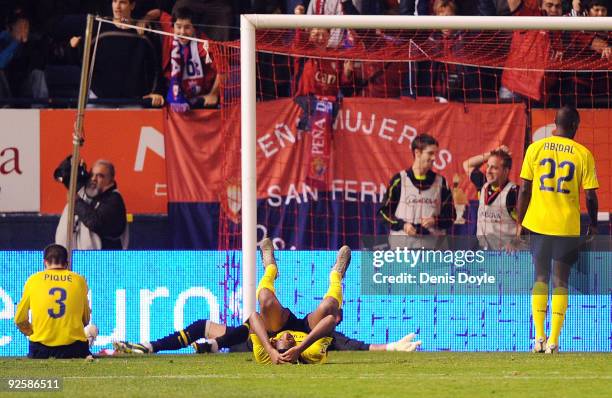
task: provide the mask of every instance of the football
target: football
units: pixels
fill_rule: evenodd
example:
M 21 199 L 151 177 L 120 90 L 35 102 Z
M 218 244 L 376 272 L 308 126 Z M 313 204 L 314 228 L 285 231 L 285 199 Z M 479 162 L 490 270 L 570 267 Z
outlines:
M 99 332 L 98 328 L 94 323 L 90 322 L 84 329 L 84 332 L 87 339 L 90 347 L 92 347 L 97 337 Z

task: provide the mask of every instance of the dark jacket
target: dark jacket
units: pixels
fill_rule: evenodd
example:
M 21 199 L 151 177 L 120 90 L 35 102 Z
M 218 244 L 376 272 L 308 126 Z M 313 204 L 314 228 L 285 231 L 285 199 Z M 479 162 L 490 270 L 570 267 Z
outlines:
M 412 0 L 401 0 L 399 4 L 400 11 L 400 15 L 429 15 L 429 0 L 422 0 L 418 1 Z
M 126 210 L 124 202 L 120 194 L 116 189 L 116 183 L 111 188 L 93 198 L 91 204 L 86 203 L 83 199 L 77 198 L 75 206 L 75 214 L 78 215 L 80 221 L 88 227 L 92 231 L 100 236 L 103 250 L 114 249 L 122 249 L 120 237 L 125 230 L 127 222 L 126 217 Z
M 98 98 L 127 99 L 138 99 L 153 92 L 161 94 L 159 80 L 161 76 L 161 63 L 158 56 L 159 50 L 147 35 L 138 35 L 134 29 L 120 29 L 111 24 L 106 23 L 102 26 L 95 56 L 94 70 L 91 85 L 91 89 Z

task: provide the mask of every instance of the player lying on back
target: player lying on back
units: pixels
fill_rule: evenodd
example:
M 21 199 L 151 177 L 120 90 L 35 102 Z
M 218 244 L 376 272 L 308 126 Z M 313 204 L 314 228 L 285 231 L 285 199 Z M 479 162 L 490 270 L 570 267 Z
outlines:
M 198 353 L 211 352 L 216 352 L 221 348 L 230 348 L 234 351 L 244 351 L 244 344 L 250 332 L 247 324 L 236 327 L 227 327 L 208 320 L 200 320 L 193 323 L 186 328 L 161 339 L 148 343 L 113 342 L 116 350 L 121 353 L 153 353 L 166 350 L 175 350 L 192 345 Z M 328 310 L 333 312 L 335 324 L 339 323 L 342 318 L 342 312 L 340 308 L 342 290 L 340 284 L 343 274 L 339 275 L 337 269 L 345 270 L 350 260 L 350 249 L 347 247 L 339 252 L 338 259 L 331 276 L 332 282 L 330 288 L 321 305 L 312 313 L 300 321 L 289 310 L 282 307 L 274 294 L 274 281 L 277 273 L 271 240 L 267 239 L 262 242 L 262 253 L 264 264 L 273 265 L 266 273 L 260 282 L 258 290 L 258 297 L 261 305 L 262 298 L 269 301 L 260 307 L 267 308 L 267 317 L 277 317 L 274 322 L 284 322 L 280 327 L 284 326 L 310 331 L 309 322 L 318 318 Z M 421 341 L 413 341 L 415 334 L 409 334 L 398 341 L 387 344 L 366 344 L 360 341 L 351 339 L 339 332 L 331 332 L 332 342 L 327 344 L 327 349 L 346 350 L 393 351 L 414 351 L 421 345 Z M 307 336 L 307 332 L 296 330 L 295 333 L 279 333 L 278 338 L 272 338 L 272 343 L 278 347 L 278 341 L 282 339 L 281 346 L 287 340 L 301 341 Z M 251 322 L 251 338 L 255 351 L 265 358 L 266 351 L 254 330 Z M 203 343 L 196 342 L 203 338 L 207 340 Z M 271 328 L 272 333 L 280 329 Z M 264 320 L 264 329 L 267 325 Z
M 260 306 L 260 312 L 251 314 L 249 318 L 250 336 L 253 343 L 253 355 L 256 362 L 278 364 L 302 362 L 311 364 L 324 363 L 327 359 L 327 349 L 331 343 L 331 335 L 340 319 L 340 311 L 343 300 L 343 294 L 341 282 L 350 262 L 351 254 L 349 246 L 343 246 L 338 252 L 337 260 L 330 274 L 330 285 L 319 306 L 312 312 L 302 319 L 298 319 L 290 310 L 282 306 L 275 294 L 275 281 L 278 273 L 272 241 L 266 238 L 261 245 L 262 260 L 265 267 L 265 272 L 259 283 L 256 293 Z

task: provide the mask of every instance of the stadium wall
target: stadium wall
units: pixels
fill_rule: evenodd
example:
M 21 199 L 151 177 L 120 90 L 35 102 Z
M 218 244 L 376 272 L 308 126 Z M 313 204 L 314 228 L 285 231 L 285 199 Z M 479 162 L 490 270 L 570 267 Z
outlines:
M 100 334 L 93 351 L 108 348 L 113 340 L 141 341 L 159 338 L 200 318 L 236 325 L 241 322 L 241 253 L 232 251 L 145 251 L 99 252 L 75 252 L 74 269 L 88 279 L 94 322 L 100 327 Z M 416 332 L 423 342 L 423 349 L 429 351 L 528 351 L 533 334 L 528 289 L 533 280 L 529 253 L 519 253 L 516 257 L 489 251 L 478 270 L 496 274 L 499 282 L 486 289 L 471 287 L 448 294 L 436 294 L 430 290 L 414 291 L 409 295 L 397 294 L 363 295 L 363 284 L 370 276 L 368 253 L 356 251 L 345 280 L 344 320 L 337 329 L 351 337 L 373 343 L 393 341 L 410 332 Z M 583 294 L 572 293 L 560 344 L 564 351 L 612 351 L 612 298 L 609 288 L 611 255 L 607 253 L 589 253 L 590 259 L 598 267 L 591 269 L 590 280 L 598 280 L 598 287 Z M 315 307 L 327 289 L 329 269 L 335 260 L 335 251 L 281 251 L 276 254 L 281 272 L 276 284 L 280 300 L 299 317 L 303 317 Z M 0 251 L 3 270 L 0 281 L 0 356 L 21 356 L 27 353 L 27 339 L 15 328 L 12 318 L 26 278 L 42 268 L 42 253 L 38 251 Z M 262 265 L 258 264 L 258 277 L 262 272 Z M 507 290 L 508 283 L 516 288 Z M 185 348 L 181 353 L 192 352 Z
M 0 110 L 0 212 L 34 212 L 46 214 L 60 214 L 66 203 L 66 188 L 53 179 L 53 172 L 63 159 L 72 153 L 72 136 L 76 110 L 31 110 Z M 108 110 L 86 111 L 84 145 L 80 154 L 89 167 L 99 158 L 109 159 L 114 163 L 117 171 L 118 188 L 125 200 L 128 212 L 140 214 L 165 214 L 167 210 L 167 190 L 164 152 L 163 115 L 161 110 Z
M 55 240 L 55 235 L 59 220 L 59 215 L 44 215 L 28 213 L 8 213 L 0 216 L 0 250 L 39 250 Z M 154 249 L 159 250 L 172 249 L 167 215 L 155 214 L 150 215 L 138 214 L 129 218 L 130 238 L 129 247 L 133 250 L 145 250 Z

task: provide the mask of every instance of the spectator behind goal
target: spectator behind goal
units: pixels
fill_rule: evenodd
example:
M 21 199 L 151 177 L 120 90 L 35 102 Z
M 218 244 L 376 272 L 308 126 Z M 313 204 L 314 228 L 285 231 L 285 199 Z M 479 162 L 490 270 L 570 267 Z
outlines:
M 142 99 L 150 99 L 153 107 L 163 107 L 164 100 L 161 94 L 159 58 L 159 49 L 148 35 L 140 35 L 134 28 L 127 28 L 117 23 L 123 23 L 133 24 L 132 15 L 137 0 L 112 0 L 113 23 L 101 23 L 96 52 L 90 91 L 89 95 L 90 99 L 115 99 L 132 100 L 136 103 L 140 103 Z M 73 37 L 70 43 L 72 47 L 77 47 L 81 42 L 81 37 Z
M 442 101 L 464 96 L 465 90 L 473 90 L 480 94 L 480 90 L 476 90 L 479 86 L 476 80 L 477 73 L 475 69 L 460 64 L 443 62 L 418 62 L 419 72 L 418 95 L 433 96 Z M 425 43 L 419 43 L 423 50 L 435 59 L 445 59 L 452 58 L 463 49 L 467 34 L 460 30 L 443 29 L 432 32 Z M 458 9 L 457 3 L 453 0 L 436 0 L 433 5 L 433 13 L 437 16 L 452 16 L 457 15 Z
M 522 31 L 518 30 L 513 32 L 511 48 L 506 62 L 509 67 L 514 68 L 518 65 L 528 65 L 535 70 L 504 69 L 502 76 L 502 85 L 499 91 L 499 99 L 518 99 L 526 97 L 539 101 L 547 102 L 546 94 L 553 91 L 553 88 L 559 84 L 558 74 L 544 72 L 550 63 L 562 60 L 565 52 L 571 47 L 578 51 L 589 47 L 603 58 L 609 59 L 612 52 L 606 41 L 593 34 L 582 32 L 571 32 L 567 33 L 555 31 L 542 34 L 538 30 Z M 513 15 L 522 16 L 563 16 L 562 0 L 508 0 L 508 4 Z
M 174 111 L 186 111 L 195 107 L 217 106 L 219 100 L 219 88 L 221 76 L 217 73 L 209 48 L 209 41 L 199 42 L 177 37 L 163 36 L 162 51 L 162 66 L 168 85 L 167 102 Z M 204 35 L 199 33 L 194 25 L 196 21 L 195 14 L 187 7 L 175 8 L 172 15 L 162 12 L 160 18 L 163 30 L 178 35 L 207 39 Z
M 23 98 L 46 99 L 49 95 L 45 75 L 43 70 L 46 56 L 41 49 L 41 40 L 31 40 L 31 20 L 21 7 L 15 7 L 8 17 L 7 29 L 0 33 L 0 99 L 9 99 L 15 97 Z

